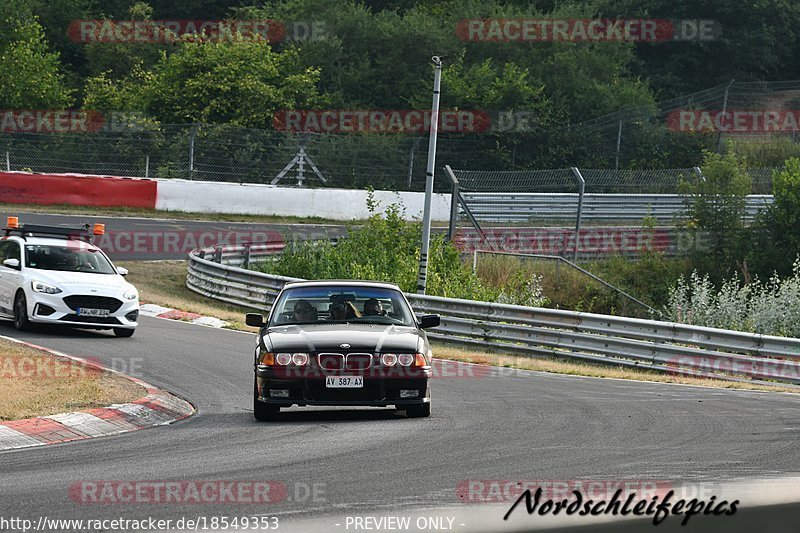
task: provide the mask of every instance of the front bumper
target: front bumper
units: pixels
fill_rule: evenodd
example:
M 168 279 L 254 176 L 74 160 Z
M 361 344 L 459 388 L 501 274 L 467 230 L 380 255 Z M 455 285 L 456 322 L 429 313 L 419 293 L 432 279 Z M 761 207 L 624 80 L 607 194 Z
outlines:
M 138 298 L 134 300 L 126 300 L 115 292 L 111 291 L 100 292 L 90 295 L 94 297 L 113 298 L 121 302 L 119 308 L 105 316 L 99 317 L 78 315 L 77 310 L 70 307 L 63 299 L 72 296 L 82 296 L 84 293 L 68 293 L 50 294 L 26 291 L 29 322 L 47 324 L 56 324 L 74 327 L 98 329 L 123 328 L 130 329 L 138 327 L 139 303 Z
M 267 404 L 288 407 L 293 405 L 304 406 L 312 405 L 327 406 L 372 406 L 376 407 L 418 405 L 430 403 L 430 391 L 429 384 L 432 373 L 431 367 L 419 369 L 418 376 L 410 377 L 393 377 L 389 374 L 376 376 L 367 374 L 342 373 L 342 375 L 364 375 L 364 388 L 326 388 L 325 375 L 292 378 L 276 373 L 272 368 L 259 365 L 256 370 L 256 381 L 259 401 Z M 409 398 L 401 398 L 400 390 L 416 390 L 417 396 Z M 271 397 L 272 390 L 290 391 L 288 397 Z

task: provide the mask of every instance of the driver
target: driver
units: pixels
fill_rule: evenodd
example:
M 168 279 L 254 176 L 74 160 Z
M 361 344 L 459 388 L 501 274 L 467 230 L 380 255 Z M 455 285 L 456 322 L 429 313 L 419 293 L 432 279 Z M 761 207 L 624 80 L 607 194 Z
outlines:
M 384 316 L 385 312 L 380 301 L 375 298 L 370 298 L 365 301 L 363 311 L 363 316 Z
M 317 320 L 316 308 L 311 303 L 306 300 L 300 299 L 295 304 L 293 310 L 294 319 L 299 322 L 309 322 Z

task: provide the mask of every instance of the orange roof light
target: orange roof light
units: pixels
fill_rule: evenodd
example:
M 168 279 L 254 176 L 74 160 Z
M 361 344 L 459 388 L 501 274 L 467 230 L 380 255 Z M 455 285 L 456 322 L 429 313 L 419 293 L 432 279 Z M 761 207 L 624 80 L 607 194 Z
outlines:
M 11 229 L 15 229 L 19 228 L 19 222 L 18 217 L 14 216 L 8 216 L 7 219 L 7 227 Z
M 94 223 L 93 234 L 96 235 L 104 235 L 105 231 L 105 225 L 100 223 L 96 223 L 95 225 Z

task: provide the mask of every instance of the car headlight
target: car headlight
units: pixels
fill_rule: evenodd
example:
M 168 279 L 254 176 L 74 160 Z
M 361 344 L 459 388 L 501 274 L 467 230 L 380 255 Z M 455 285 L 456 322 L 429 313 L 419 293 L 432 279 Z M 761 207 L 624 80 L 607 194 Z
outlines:
M 136 290 L 128 290 L 123 293 L 123 297 L 127 300 L 135 300 L 138 298 L 138 294 Z
M 31 282 L 32 291 L 36 292 L 50 294 L 57 294 L 62 292 L 62 290 L 56 286 L 39 281 L 34 281 Z
M 398 354 L 397 361 L 400 365 L 405 367 L 409 366 L 414 362 L 415 358 L 414 354 Z
M 292 364 L 299 366 L 304 366 L 308 364 L 309 358 L 308 353 L 298 353 L 292 353 Z

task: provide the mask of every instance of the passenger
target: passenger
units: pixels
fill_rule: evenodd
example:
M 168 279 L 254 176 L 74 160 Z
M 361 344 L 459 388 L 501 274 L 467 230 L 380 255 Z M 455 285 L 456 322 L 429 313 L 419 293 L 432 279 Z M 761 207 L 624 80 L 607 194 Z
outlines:
M 317 320 L 317 314 L 316 309 L 309 301 L 300 299 L 295 303 L 293 312 L 295 321 L 300 322 L 313 322 Z
M 381 316 L 386 315 L 381 302 L 375 298 L 371 298 L 366 300 L 364 304 L 363 316 Z

